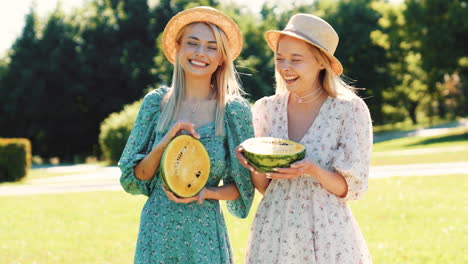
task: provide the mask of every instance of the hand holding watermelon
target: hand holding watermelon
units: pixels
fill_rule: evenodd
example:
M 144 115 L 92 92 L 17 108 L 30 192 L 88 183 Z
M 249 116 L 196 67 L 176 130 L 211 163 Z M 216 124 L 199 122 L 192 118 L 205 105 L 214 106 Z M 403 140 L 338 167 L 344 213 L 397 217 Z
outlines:
M 181 135 L 182 130 L 185 130 L 195 138 L 198 139 L 200 138 L 200 135 L 196 132 L 194 124 L 186 122 L 178 122 L 171 127 L 159 144 L 165 148 L 176 136 Z
M 186 198 L 177 196 L 172 192 L 166 188 L 167 187 L 163 185 L 163 189 L 169 199 L 177 203 L 183 203 L 185 204 L 197 201 L 198 204 L 202 204 L 203 202 L 206 198 L 206 188 L 203 188 L 199 193 L 194 196 Z
M 316 169 L 318 165 L 310 161 L 306 160 L 300 160 L 302 161 L 293 162 L 289 168 L 276 168 L 274 169 L 275 173 L 267 173 L 267 177 L 271 179 L 294 179 L 299 177 L 305 174 L 311 175 L 315 175 L 313 173 Z

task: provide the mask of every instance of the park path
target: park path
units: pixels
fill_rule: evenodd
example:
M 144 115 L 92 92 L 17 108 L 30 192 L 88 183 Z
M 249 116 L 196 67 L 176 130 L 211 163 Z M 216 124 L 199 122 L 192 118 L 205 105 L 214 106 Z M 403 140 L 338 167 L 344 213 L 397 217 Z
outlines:
M 35 169 L 50 173 L 65 174 L 65 176 L 52 177 L 33 179 L 29 180 L 22 184 L 6 184 L 0 185 L 0 196 L 8 196 L 78 192 L 101 191 L 124 191 L 119 183 L 120 171 L 117 166 L 105 167 L 94 165 L 84 165 L 62 166 Z M 375 166 L 370 167 L 370 178 L 404 177 L 409 176 L 428 176 L 458 174 L 468 175 L 468 162 L 453 162 L 449 163 L 423 164 L 397 165 Z M 376 135 L 374 137 L 374 142 L 379 142 L 396 138 L 412 136 L 432 136 L 447 133 L 449 129 L 456 127 L 463 127 L 468 129 L 468 119 L 464 119 L 439 127 L 428 128 L 404 132 L 394 132 Z M 465 147 L 461 146 L 459 147 L 433 148 L 412 149 L 395 151 L 374 152 L 372 155 L 379 156 L 393 156 L 418 155 L 437 152 L 453 152 L 464 151 Z
M 468 118 L 464 118 L 450 123 L 432 127 L 428 128 L 424 128 L 408 131 L 394 131 L 381 133 L 374 135 L 374 143 L 385 141 L 397 138 L 407 137 L 422 136 L 426 137 L 427 136 L 434 136 L 447 133 L 454 128 L 463 128 L 468 129 Z
M 77 172 L 70 175 L 35 179 L 30 180 L 23 184 L 12 184 L 0 185 L 0 196 L 9 196 L 62 193 L 100 191 L 123 191 L 119 183 L 120 171 L 118 167 L 102 167 L 90 165 L 77 165 L 73 166 L 66 166 L 54 167 L 46 169 L 36 169 L 51 172 L 64 173 Z M 428 176 L 458 174 L 466 174 L 468 177 L 468 162 L 454 162 L 450 163 L 428 164 L 395 165 L 381 166 L 374 166 L 370 168 L 370 178 L 382 178 L 402 176 Z

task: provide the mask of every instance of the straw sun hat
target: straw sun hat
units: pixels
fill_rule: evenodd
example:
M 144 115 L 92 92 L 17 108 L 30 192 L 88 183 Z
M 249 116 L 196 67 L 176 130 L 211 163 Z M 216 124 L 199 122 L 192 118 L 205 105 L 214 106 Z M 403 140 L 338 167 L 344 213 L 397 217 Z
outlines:
M 268 44 L 273 51 L 277 51 L 277 44 L 281 35 L 285 35 L 300 39 L 317 47 L 329 58 L 331 67 L 334 72 L 337 76 L 341 75 L 343 71 L 342 65 L 337 58 L 333 56 L 339 41 L 339 37 L 333 28 L 324 20 L 316 16 L 308 14 L 295 14 L 289 21 L 285 29 L 281 31 L 273 30 L 267 31 L 265 34 L 265 38 Z
M 232 19 L 221 12 L 213 8 L 204 6 L 198 6 L 200 7 L 191 8 L 180 12 L 171 18 L 171 19 L 167 24 L 164 30 L 162 38 L 162 48 L 167 59 L 173 64 L 174 64 L 176 56 L 176 38 L 180 30 L 185 26 L 191 23 L 198 22 L 207 22 L 218 26 L 225 34 L 228 39 L 231 58 L 233 60 L 239 55 L 242 49 L 242 44 L 243 42 L 241 32 L 237 24 Z

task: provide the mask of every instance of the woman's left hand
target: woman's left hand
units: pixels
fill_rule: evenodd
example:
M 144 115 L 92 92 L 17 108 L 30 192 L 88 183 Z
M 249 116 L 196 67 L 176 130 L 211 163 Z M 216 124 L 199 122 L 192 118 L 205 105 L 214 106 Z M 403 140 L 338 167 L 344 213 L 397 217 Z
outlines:
M 306 160 L 302 160 L 291 164 L 292 165 L 288 168 L 275 168 L 276 172 L 269 172 L 266 174 L 267 178 L 276 179 L 295 179 L 299 177 L 304 174 L 306 174 L 313 175 L 313 171 L 314 171 L 317 165 L 314 163 L 310 161 Z
M 181 203 L 185 204 L 190 203 L 197 200 L 198 204 L 202 204 L 205 199 L 206 189 L 207 188 L 204 188 L 196 195 L 192 197 L 185 198 L 176 196 L 174 193 L 169 190 L 163 185 L 163 189 L 169 199 L 177 203 Z

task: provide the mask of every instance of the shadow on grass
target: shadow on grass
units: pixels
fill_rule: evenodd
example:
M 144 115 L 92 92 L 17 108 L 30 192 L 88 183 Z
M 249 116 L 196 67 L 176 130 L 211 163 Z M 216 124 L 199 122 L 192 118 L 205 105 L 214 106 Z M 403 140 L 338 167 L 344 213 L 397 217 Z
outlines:
M 433 144 L 438 143 L 456 142 L 459 141 L 468 141 L 468 132 L 463 132 L 465 133 L 455 134 L 439 137 L 435 137 L 422 140 L 415 143 L 409 144 L 407 145 L 410 146 L 416 146 Z

